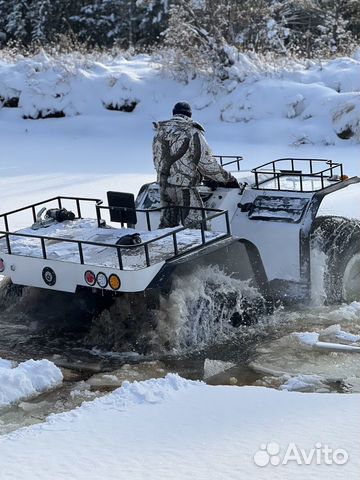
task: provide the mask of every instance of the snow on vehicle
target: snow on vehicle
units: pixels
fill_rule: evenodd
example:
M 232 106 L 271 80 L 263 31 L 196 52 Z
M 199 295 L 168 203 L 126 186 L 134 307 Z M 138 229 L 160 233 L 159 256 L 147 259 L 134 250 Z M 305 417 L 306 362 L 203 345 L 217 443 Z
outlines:
M 0 272 L 16 284 L 72 293 L 82 287 L 115 294 L 142 292 L 170 292 L 172 277 L 190 274 L 198 266 L 214 265 L 241 280 L 247 280 L 258 289 L 266 300 L 302 302 L 310 298 L 313 269 L 311 252 L 315 237 L 318 247 L 326 253 L 330 252 L 337 271 L 328 267 L 325 283 L 334 301 L 350 300 L 360 297 L 360 247 L 358 222 L 338 217 L 317 217 L 322 200 L 327 196 L 360 181 L 358 177 L 348 178 L 343 174 L 343 165 L 329 160 L 288 158 L 275 160 L 248 171 L 240 169 L 240 157 L 221 157 L 220 162 L 225 166 L 236 165 L 237 169 L 233 174 L 239 182 L 239 188 L 228 188 L 206 180 L 199 189 L 204 202 L 201 222 L 193 229 L 181 227 L 157 230 L 161 209 L 159 198 L 159 186 L 155 183 L 144 185 L 140 190 L 135 203 L 133 195 L 120 192 L 108 192 L 108 206 L 99 199 L 58 196 L 0 215 L 3 226 L 0 232 Z M 12 223 L 18 214 L 29 216 L 28 228 L 12 229 Z M 336 237 L 332 245 L 331 225 L 347 233 L 345 238 Z M 76 213 L 68 216 L 64 207 L 75 209 Z M 47 211 L 47 219 L 40 217 L 43 211 Z

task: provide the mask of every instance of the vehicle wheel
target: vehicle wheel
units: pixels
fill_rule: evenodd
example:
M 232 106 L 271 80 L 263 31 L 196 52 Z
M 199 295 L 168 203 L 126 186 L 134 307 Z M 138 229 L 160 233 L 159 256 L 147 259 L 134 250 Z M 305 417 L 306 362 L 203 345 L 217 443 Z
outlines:
M 360 221 L 356 220 L 351 220 L 341 217 L 320 217 L 315 220 L 312 236 L 312 248 L 317 248 L 326 254 L 326 267 L 324 277 L 324 286 L 327 303 L 331 304 L 345 302 L 360 301 Z

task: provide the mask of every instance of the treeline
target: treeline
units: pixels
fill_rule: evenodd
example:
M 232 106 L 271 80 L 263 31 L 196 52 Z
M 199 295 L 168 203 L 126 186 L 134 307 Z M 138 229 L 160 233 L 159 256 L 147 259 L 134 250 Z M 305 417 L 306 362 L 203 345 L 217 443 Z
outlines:
M 228 61 L 225 45 L 230 45 L 241 51 L 253 51 L 257 53 L 273 52 L 282 55 L 293 54 L 309 58 L 319 55 L 324 56 L 349 53 L 357 44 L 360 34 L 360 2 L 355 0 L 162 0 L 0 0 L 0 45 L 4 46 L 16 43 L 24 47 L 53 45 L 65 43 L 104 48 L 116 47 L 141 52 L 160 47 L 187 54 L 190 49 L 197 59 L 205 55 L 225 56 L 224 61 Z

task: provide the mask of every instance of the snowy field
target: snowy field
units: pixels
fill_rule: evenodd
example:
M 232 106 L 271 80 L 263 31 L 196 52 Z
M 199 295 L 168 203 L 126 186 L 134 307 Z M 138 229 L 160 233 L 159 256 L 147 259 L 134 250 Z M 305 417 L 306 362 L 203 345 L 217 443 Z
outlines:
M 233 68 L 231 78 L 220 91 L 198 78 L 185 86 L 164 75 L 158 65 L 148 57 L 93 60 L 68 56 L 59 61 L 42 55 L 32 60 L 24 59 L 14 63 L 0 60 L 0 96 L 4 99 L 19 98 L 19 108 L 0 108 L 1 155 L 0 166 L 0 212 L 57 195 L 73 195 L 105 198 L 107 189 L 136 192 L 142 184 L 154 179 L 151 154 L 152 122 L 169 117 L 174 102 L 187 99 L 193 106 L 195 119 L 204 125 L 208 140 L 216 154 L 245 156 L 244 169 L 281 157 L 303 157 L 330 158 L 344 163 L 346 174 L 360 174 L 359 155 L 360 64 L 357 57 L 283 66 L 265 66 L 258 60 L 240 56 Z M 163 479 L 240 479 L 252 476 L 257 479 L 317 478 L 355 479 L 360 468 L 359 395 L 306 394 L 253 387 L 213 387 L 169 376 L 164 380 L 128 384 L 108 395 L 68 413 L 50 417 L 46 423 L 23 429 L 0 438 L 0 479 Z M 37 364 L 40 370 L 2 361 L 0 365 L 0 403 L 17 402 L 61 383 L 61 375 L 53 364 Z M 337 197 L 336 208 L 360 218 L 359 190 L 355 188 Z M 136 105 L 133 112 L 110 110 L 104 107 L 118 108 Z M 34 119 L 50 115 L 66 115 L 61 118 Z M 18 226 L 24 227 L 24 219 L 20 217 Z
M 100 479 L 186 479 L 209 480 L 254 478 L 258 480 L 267 479 L 356 479 L 360 466 L 359 431 L 359 397 L 342 395 L 286 393 L 264 388 L 211 387 L 199 382 L 191 382 L 169 374 L 165 379 L 128 383 L 105 397 L 83 405 L 74 411 L 50 417 L 46 423 L 19 430 L 0 439 L 1 478 L 49 480 L 68 479 L 95 480 Z

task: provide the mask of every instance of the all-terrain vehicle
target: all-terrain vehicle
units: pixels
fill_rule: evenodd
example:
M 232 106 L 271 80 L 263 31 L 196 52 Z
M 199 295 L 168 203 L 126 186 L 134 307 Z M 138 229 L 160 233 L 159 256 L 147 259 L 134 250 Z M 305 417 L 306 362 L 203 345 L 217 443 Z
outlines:
M 241 169 L 241 157 L 220 156 L 219 161 L 225 167 L 236 167 L 232 174 L 238 179 L 238 188 L 228 188 L 205 179 L 199 190 L 205 206 L 201 209 L 202 220 L 192 228 L 180 227 L 158 230 L 161 207 L 159 199 L 159 186 L 155 183 L 143 185 L 135 201 L 133 194 L 118 192 L 108 192 L 108 205 L 104 204 L 101 199 L 58 196 L 0 215 L 0 272 L 15 284 L 73 293 L 84 288 L 119 295 L 143 292 L 146 299 L 170 292 L 173 278 L 189 274 L 194 269 L 203 265 L 212 265 L 241 280 L 247 280 L 261 291 L 263 297 L 270 301 L 303 302 L 310 300 L 313 272 L 319 266 L 313 262 L 313 251 L 320 251 L 327 260 L 323 266 L 324 287 L 329 303 L 360 299 L 360 227 L 358 221 L 334 216 L 319 216 L 319 208 L 326 197 L 360 182 L 358 177 L 347 178 L 344 174 L 342 164 L 330 160 L 286 158 L 272 161 L 248 171 Z M 18 228 L 19 222 L 27 228 Z

